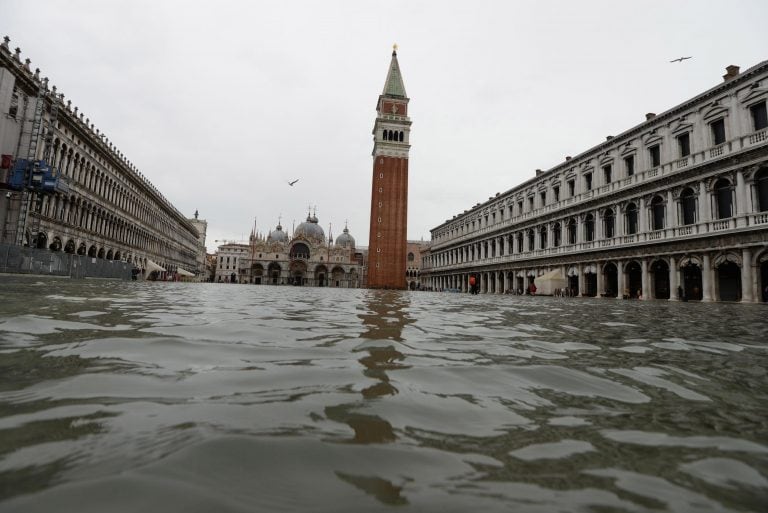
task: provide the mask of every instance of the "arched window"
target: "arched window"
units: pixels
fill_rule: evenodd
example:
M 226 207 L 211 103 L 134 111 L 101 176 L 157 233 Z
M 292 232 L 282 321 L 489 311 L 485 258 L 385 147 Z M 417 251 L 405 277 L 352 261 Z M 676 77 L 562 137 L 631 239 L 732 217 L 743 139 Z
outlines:
M 555 223 L 553 227 L 553 243 L 554 247 L 559 247 L 561 243 L 561 227 L 559 223 Z
M 382 131 L 382 137 L 385 141 L 386 140 L 388 139 L 387 134 L 387 130 L 385 129 L 383 130 Z
M 568 240 L 569 244 L 575 244 L 577 239 L 577 230 L 576 223 L 575 219 L 571 218 L 567 224 L 568 236 Z
M 399 133 L 399 142 L 403 142 L 404 140 L 404 133 L 405 132 L 401 131 Z
M 653 230 L 659 230 L 664 229 L 665 221 L 665 210 L 664 199 L 660 196 L 656 196 L 652 199 L 651 206 L 652 210 Z
M 758 206 L 758 210 L 762 212 L 768 211 L 768 168 L 763 168 L 755 175 L 755 182 L 757 190 Z
M 388 132 L 388 140 L 393 140 L 393 133 L 390 129 Z
M 517 252 L 522 254 L 523 250 L 523 234 L 518 232 L 517 237 Z
M 407 256 L 407 260 L 410 262 L 414 261 L 415 257 L 413 253 L 411 252 L 409 252 Z
M 590 213 L 585 217 L 584 224 L 584 232 L 586 241 L 594 241 L 594 216 Z
M 615 222 L 614 213 L 612 209 L 607 209 L 604 214 L 604 230 L 605 238 L 610 238 L 614 237 L 615 227 Z
M 730 182 L 726 179 L 720 178 L 715 184 L 714 188 L 717 206 L 718 219 L 724 219 L 732 217 L 732 187 Z
M 638 230 L 638 214 L 636 205 L 634 203 L 630 203 L 626 209 L 626 222 L 627 234 L 636 234 Z
M 690 225 L 696 223 L 696 199 L 695 194 L 692 188 L 686 188 L 681 193 L 681 205 L 683 225 Z
M 530 229 L 527 231 L 528 241 L 528 249 L 532 251 L 535 247 L 535 237 L 534 230 Z
M 547 247 L 547 230 L 546 226 L 542 226 L 540 230 L 540 248 L 542 249 L 546 249 Z

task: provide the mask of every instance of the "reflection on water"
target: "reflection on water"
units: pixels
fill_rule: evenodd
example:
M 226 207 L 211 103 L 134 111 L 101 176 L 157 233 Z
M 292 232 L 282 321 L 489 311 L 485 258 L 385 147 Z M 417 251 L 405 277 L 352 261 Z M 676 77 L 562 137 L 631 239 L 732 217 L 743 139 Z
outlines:
M 763 306 L 567 299 L 206 284 L 123 283 L 0 277 L 0 511 L 194 511 L 448 511 L 764 511 L 768 500 L 768 331 Z

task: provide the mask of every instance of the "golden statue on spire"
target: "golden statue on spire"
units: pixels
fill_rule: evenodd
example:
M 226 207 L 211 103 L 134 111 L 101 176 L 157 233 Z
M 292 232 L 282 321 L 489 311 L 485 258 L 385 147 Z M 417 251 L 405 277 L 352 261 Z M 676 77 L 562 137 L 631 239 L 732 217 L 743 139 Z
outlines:
M 398 48 L 398 47 L 397 43 L 394 43 L 393 46 L 393 51 L 395 51 L 396 52 Z

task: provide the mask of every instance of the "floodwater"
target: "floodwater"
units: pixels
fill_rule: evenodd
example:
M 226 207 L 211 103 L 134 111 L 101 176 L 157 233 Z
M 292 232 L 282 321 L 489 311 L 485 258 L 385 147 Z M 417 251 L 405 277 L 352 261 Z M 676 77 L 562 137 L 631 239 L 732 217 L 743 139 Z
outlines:
M 768 309 L 763 305 L 681 303 L 232 285 L 59 280 L 0 276 L 0 512 L 221 512 L 500 511 L 679 512 L 766 511 L 768 504 Z

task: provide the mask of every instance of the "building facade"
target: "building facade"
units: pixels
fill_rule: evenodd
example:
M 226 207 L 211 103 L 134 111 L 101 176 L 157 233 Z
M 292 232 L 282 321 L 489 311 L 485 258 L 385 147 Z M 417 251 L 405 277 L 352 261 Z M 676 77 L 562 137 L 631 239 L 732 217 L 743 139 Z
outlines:
M 374 146 L 372 154 L 373 160 L 368 263 L 366 278 L 368 288 L 406 289 L 407 219 L 408 185 L 408 163 L 411 119 L 407 116 L 409 99 L 406 94 L 395 49 L 392 54 L 391 62 L 383 90 L 377 102 L 377 116 L 373 131 Z
M 362 283 L 363 255 L 355 248 L 355 240 L 346 226 L 341 234 L 334 241 L 331 236 L 327 238 L 315 215 L 308 215 L 305 221 L 295 228 L 290 236 L 279 224 L 265 236 L 252 232 L 248 244 L 229 243 L 219 247 L 215 280 L 218 282 L 347 288 L 359 288 Z
M 737 66 L 729 66 L 722 83 L 661 114 L 646 114 L 646 121 L 546 171 L 537 170 L 535 177 L 464 211 L 431 230 L 432 245 L 421 273 L 427 287 L 467 291 L 470 276 L 475 275 L 482 293 L 522 293 L 538 282 L 559 283 L 555 293 L 623 298 L 755 302 L 768 299 L 768 91 L 768 61 L 740 73 Z
M 419 241 L 407 241 L 406 269 L 406 276 L 407 288 L 410 290 L 419 290 L 426 287 L 422 284 L 421 275 L 421 271 L 423 258 L 429 247 L 429 242 Z
M 22 61 L 20 48 L 11 52 L 8 36 L 0 46 L 0 171 L 0 243 L 17 244 L 110 260 L 130 262 L 139 270 L 139 275 L 163 278 L 198 270 L 198 231 L 122 153 L 75 106 L 53 87 L 49 88 L 47 78 L 41 78 L 39 70 L 31 71 L 29 58 Z

